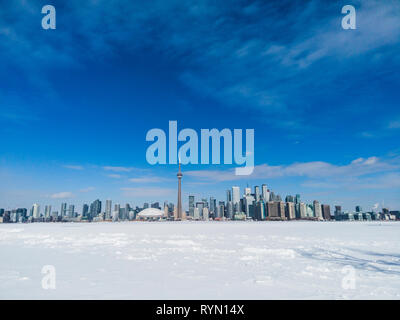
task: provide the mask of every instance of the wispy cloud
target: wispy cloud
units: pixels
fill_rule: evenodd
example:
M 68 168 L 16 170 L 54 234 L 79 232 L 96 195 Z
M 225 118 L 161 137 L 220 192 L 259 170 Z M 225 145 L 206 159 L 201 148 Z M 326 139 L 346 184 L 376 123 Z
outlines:
M 58 193 L 52 194 L 50 197 L 50 198 L 55 199 L 63 199 L 72 198 L 74 196 L 72 192 L 60 192 Z
M 107 174 L 107 177 L 115 179 L 120 179 L 122 176 L 119 174 Z
M 130 182 L 139 183 L 157 183 L 169 181 L 172 179 L 162 178 L 164 177 L 148 176 L 142 176 L 144 177 L 130 178 L 129 180 Z
M 313 179 L 306 181 L 301 184 L 302 187 L 321 189 L 364 190 L 380 190 L 384 189 L 391 190 L 400 188 L 400 172 L 390 172 L 388 173 L 384 173 L 370 177 L 353 177 L 341 176 L 333 177 L 333 179 L 326 179 L 323 181 Z
M 75 170 L 84 170 L 84 167 L 80 165 L 63 165 L 64 168 Z
M 93 187 L 89 187 L 85 188 L 78 190 L 83 193 L 85 193 L 95 190 L 95 188 Z
M 104 166 L 103 169 L 107 171 L 120 172 L 130 172 L 134 169 L 130 167 L 114 166 Z
M 388 121 L 387 119 L 371 130 L 367 131 L 364 131 L 356 135 L 363 138 L 373 139 L 382 138 L 383 138 L 392 136 L 397 133 L 398 129 L 400 129 L 400 118 L 395 116 L 396 117 L 392 118 Z
M 257 179 L 268 179 L 284 177 L 324 178 L 337 177 L 358 177 L 372 174 L 396 171 L 400 169 L 400 159 L 396 158 L 388 160 L 382 160 L 377 157 L 371 157 L 367 158 L 359 158 L 354 160 L 350 163 L 345 165 L 336 165 L 326 162 L 318 161 L 298 163 L 294 163 L 289 165 L 279 165 L 273 166 L 266 164 L 256 166 L 251 176 L 236 176 L 234 170 L 207 170 L 191 171 L 185 172 L 185 175 L 202 180 L 221 182 L 222 181 L 227 181 Z
M 390 129 L 400 129 L 400 120 L 392 120 L 394 121 L 390 121 L 388 127 Z

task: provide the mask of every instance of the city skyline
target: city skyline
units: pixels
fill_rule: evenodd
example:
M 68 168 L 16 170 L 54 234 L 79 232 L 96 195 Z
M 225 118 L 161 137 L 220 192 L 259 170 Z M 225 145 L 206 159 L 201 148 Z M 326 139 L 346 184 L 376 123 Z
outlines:
M 102 202 L 99 198 L 89 204 L 84 202 L 80 215 L 75 205 L 62 202 L 59 210 L 51 205 L 47 204 L 42 208 L 39 203 L 34 203 L 30 210 L 21 207 L 12 209 L 5 209 L 0 207 L 0 216 L 3 222 L 6 214 L 6 222 L 26 222 L 26 218 L 41 219 L 47 219 L 69 221 L 82 221 L 75 218 L 93 221 L 116 221 L 135 220 L 139 218 L 139 213 L 148 208 L 163 210 L 163 218 L 181 221 L 186 219 L 195 220 L 221 219 L 236 220 L 244 220 L 248 219 L 257 220 L 288 220 L 305 219 L 328 220 L 350 220 L 354 219 L 353 215 L 360 213 L 372 215 L 376 214 L 393 215 L 396 219 L 400 219 L 400 210 L 391 210 L 383 205 L 380 209 L 377 202 L 373 208 L 365 210 L 359 205 L 355 205 L 355 211 L 346 210 L 339 204 L 330 205 L 313 199 L 312 204 L 302 201 L 300 194 L 292 195 L 288 194 L 283 198 L 280 194 L 276 194 L 265 184 L 252 188 L 248 185 L 244 188 L 242 194 L 239 186 L 234 186 L 226 190 L 226 199 L 222 200 L 212 196 L 199 198 L 197 202 L 195 195 L 189 195 L 187 209 L 181 206 L 181 179 L 183 175 L 179 162 L 177 197 L 176 203 L 165 200 L 162 207 L 160 201 L 146 202 L 141 207 L 126 203 L 124 207 L 119 203 L 108 199 Z M 364 220 L 372 219 L 369 215 Z M 335 208 L 332 215 L 331 207 Z M 341 217 L 346 214 L 346 218 Z M 19 217 L 24 220 L 19 221 Z M 378 219 L 374 216 L 373 220 Z
M 25 197 L 23 193 L 18 194 L 18 197 L 10 201 L 10 199 L 0 199 L 0 207 L 14 208 L 21 207 L 29 207 L 34 203 L 38 202 L 55 206 L 59 206 L 64 202 L 72 202 L 79 206 L 87 202 L 88 194 L 92 198 L 109 199 L 114 198 L 116 202 L 123 203 L 133 203 L 138 204 L 146 202 L 162 201 L 175 202 L 176 198 L 176 188 L 174 188 L 174 178 L 166 174 L 160 177 L 147 173 L 151 170 L 138 170 L 146 173 L 145 177 L 141 176 L 136 178 L 129 172 L 135 172 L 136 168 L 120 167 L 104 167 L 96 167 L 95 172 L 100 171 L 113 187 L 108 186 L 107 190 L 114 189 L 112 192 L 99 191 L 100 187 L 95 187 L 96 184 L 85 183 L 86 188 L 78 189 L 78 191 L 76 186 L 72 191 L 48 193 L 35 198 L 29 197 Z M 351 210 L 356 205 L 360 205 L 366 208 L 373 208 L 378 204 L 380 208 L 384 206 L 396 209 L 400 206 L 395 201 L 391 201 L 377 190 L 376 197 L 373 192 L 368 202 L 358 199 L 350 190 L 344 199 L 329 197 L 329 193 L 320 192 L 318 193 L 302 193 L 293 184 L 289 184 L 290 187 L 286 191 L 286 185 L 279 182 L 279 177 L 269 179 L 274 186 L 276 193 L 284 195 L 301 193 L 304 200 L 310 203 L 317 198 L 322 199 L 331 205 L 338 204 L 347 210 Z M 185 172 L 185 180 L 183 183 L 183 208 L 188 209 L 188 195 L 194 195 L 199 198 L 213 196 L 224 200 L 226 188 L 230 185 L 236 184 L 240 189 L 245 189 L 247 185 L 256 185 L 251 177 L 244 179 L 233 180 L 233 183 L 226 182 L 224 177 L 219 183 L 205 183 L 204 179 L 218 172 L 209 171 L 205 170 L 206 175 L 198 177 L 204 171 L 193 171 Z M 63 166 L 66 171 L 72 171 L 71 177 L 78 175 L 82 171 L 87 169 L 71 166 Z M 130 176 L 125 178 L 127 182 L 126 187 L 121 188 L 115 185 L 121 182 L 123 175 Z M 198 186 L 204 185 L 210 186 L 207 192 L 202 192 Z M 261 181 L 258 185 L 260 186 L 266 181 L 262 178 L 254 181 Z M 157 185 L 166 185 L 173 185 L 169 188 L 157 187 Z M 155 200 L 153 194 L 159 194 L 161 198 Z M 234 173 L 231 170 L 228 177 L 234 177 Z M 173 171 L 164 169 L 163 172 Z M 367 158 L 364 162 L 370 161 Z

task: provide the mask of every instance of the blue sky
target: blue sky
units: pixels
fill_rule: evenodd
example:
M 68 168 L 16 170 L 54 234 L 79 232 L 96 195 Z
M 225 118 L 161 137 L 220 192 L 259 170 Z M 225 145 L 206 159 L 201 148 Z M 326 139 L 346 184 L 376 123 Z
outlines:
M 144 155 L 150 143 L 145 141 L 146 132 L 153 128 L 168 129 L 168 120 L 178 120 L 178 129 L 191 128 L 199 132 L 203 128 L 255 129 L 255 173 L 248 177 L 234 177 L 232 165 L 184 166 L 183 194 L 224 199 L 225 190 L 233 185 L 245 186 L 265 183 L 274 191 L 282 195 L 300 193 L 305 201 L 317 199 L 324 203 L 341 204 L 350 210 L 358 203 L 368 209 L 378 202 L 396 210 L 400 207 L 400 94 L 398 89 L 400 84 L 400 25 L 398 1 L 233 1 L 227 2 L 203 1 L 74 1 L 52 1 L 57 10 L 57 30 L 41 29 L 41 8 L 47 2 L 15 0 L 0 4 L 0 180 L 0 207 L 29 207 L 35 202 L 57 206 L 63 201 L 79 205 L 100 198 L 140 205 L 145 201 L 176 201 L 176 166 L 149 166 Z M 341 8 L 348 3 L 357 9 L 357 30 L 341 29 Z

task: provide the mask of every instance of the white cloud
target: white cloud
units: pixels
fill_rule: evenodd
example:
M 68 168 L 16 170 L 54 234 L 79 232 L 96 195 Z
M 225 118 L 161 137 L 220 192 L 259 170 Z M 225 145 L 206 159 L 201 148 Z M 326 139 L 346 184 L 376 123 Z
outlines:
M 84 168 L 83 166 L 77 165 L 63 165 L 64 168 L 66 168 L 74 170 L 83 170 Z
M 372 165 L 378 162 L 378 158 L 376 157 L 371 157 L 367 159 L 363 162 L 362 163 L 366 165 Z
M 301 184 L 301 186 L 310 188 L 327 189 L 335 189 L 358 190 L 362 189 L 366 190 L 370 190 L 391 189 L 400 188 L 400 173 L 396 172 L 391 172 L 387 173 L 383 173 L 372 177 L 366 176 L 356 177 L 336 176 L 320 180 L 313 179 L 305 182 Z
M 122 176 L 119 174 L 108 174 L 107 176 L 114 179 L 120 179 Z
M 381 160 L 377 157 L 370 157 L 366 159 L 360 158 L 353 160 L 350 164 L 342 165 L 336 165 L 326 162 L 319 161 L 299 163 L 295 163 L 288 165 L 282 165 L 272 166 L 265 164 L 256 166 L 252 175 L 248 176 L 236 176 L 233 169 L 224 171 L 220 170 L 209 170 L 189 171 L 184 174 L 201 180 L 216 181 L 230 181 L 237 180 L 260 179 L 265 179 L 283 177 L 304 177 L 309 178 L 346 177 L 359 177 L 364 175 L 400 170 L 400 160 L 397 158 L 390 160 Z
M 84 193 L 89 192 L 95 190 L 95 188 L 93 187 L 89 187 L 79 190 L 80 192 Z
M 398 121 L 391 121 L 388 126 L 389 129 L 399 129 L 400 127 L 400 120 L 396 120 Z
M 164 182 L 170 180 L 165 178 L 152 176 L 146 176 L 142 177 L 134 178 L 129 179 L 130 182 L 139 183 L 155 183 Z
M 50 198 L 55 199 L 61 199 L 72 198 L 73 196 L 74 195 L 70 192 L 59 192 L 61 193 L 56 193 L 51 195 Z
M 133 170 L 134 169 L 129 167 L 115 166 L 104 166 L 103 169 L 107 171 L 120 172 L 129 172 Z

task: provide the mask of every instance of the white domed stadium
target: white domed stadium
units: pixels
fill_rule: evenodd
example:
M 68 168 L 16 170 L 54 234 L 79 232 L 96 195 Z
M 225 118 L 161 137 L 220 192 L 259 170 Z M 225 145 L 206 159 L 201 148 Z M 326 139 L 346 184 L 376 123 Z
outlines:
M 141 219 L 159 219 L 163 217 L 164 212 L 159 209 L 155 208 L 146 208 L 138 213 L 138 217 Z

